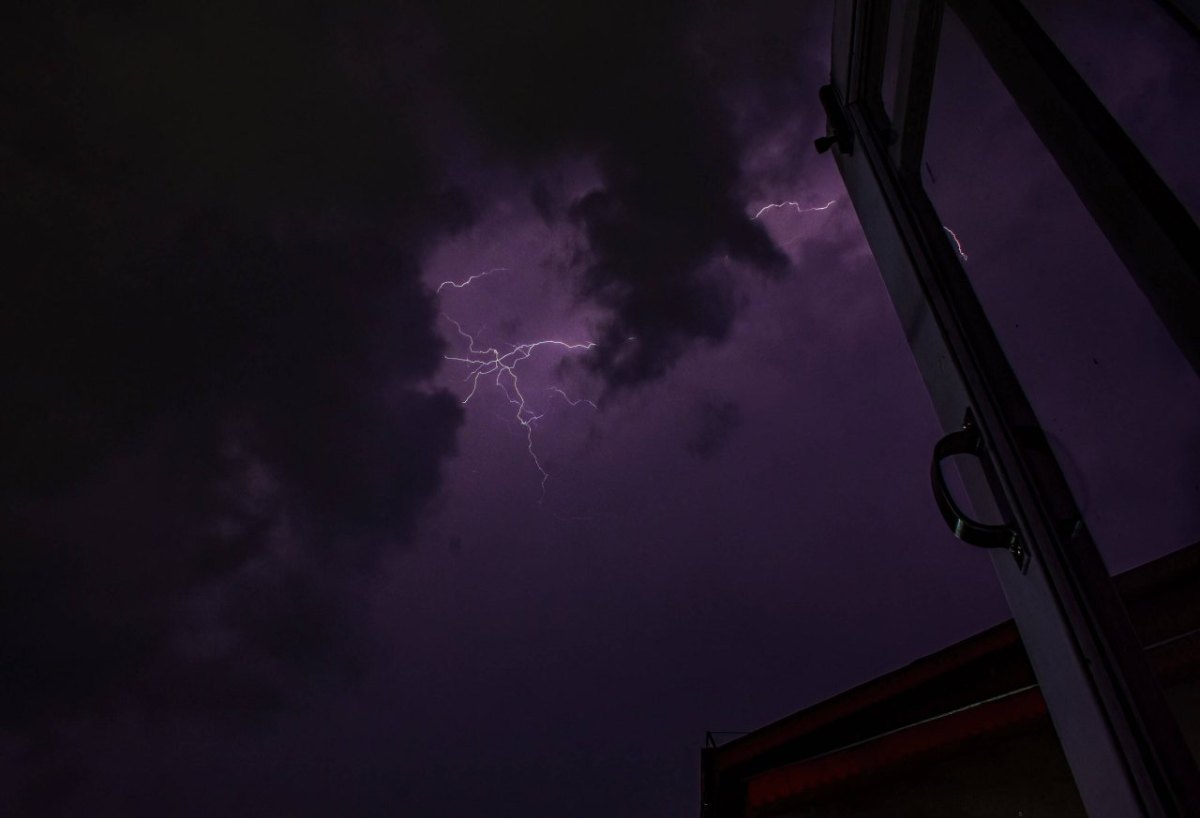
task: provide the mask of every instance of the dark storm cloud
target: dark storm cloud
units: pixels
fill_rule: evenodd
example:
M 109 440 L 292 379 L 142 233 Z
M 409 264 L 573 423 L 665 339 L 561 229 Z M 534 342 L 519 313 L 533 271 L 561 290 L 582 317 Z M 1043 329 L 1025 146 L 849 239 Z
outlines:
M 758 225 L 748 219 L 738 195 L 739 149 L 732 116 L 721 96 L 722 69 L 703 48 L 703 34 L 727 22 L 693 3 L 522 2 L 501 4 L 438 3 L 439 27 L 449 45 L 444 54 L 453 86 L 495 152 L 533 166 L 547 157 L 582 152 L 594 158 L 603 184 L 571 205 L 569 215 L 588 239 L 581 257 L 583 297 L 607 308 L 610 317 L 591 362 L 613 388 L 659 378 L 695 340 L 719 341 L 726 337 L 736 312 L 726 260 L 743 262 L 768 273 L 779 273 L 787 262 Z M 548 219 L 549 197 L 545 186 L 534 186 L 533 205 Z M 739 71 L 769 82 L 769 74 L 743 66 Z
M 722 401 L 706 400 L 701 402 L 698 418 L 686 445 L 688 451 L 703 460 L 708 460 L 721 450 L 742 423 L 741 409 L 736 403 L 726 400 Z
M 260 709 L 316 669 L 345 665 L 352 651 L 352 578 L 386 545 L 404 541 L 424 500 L 436 490 L 441 461 L 452 450 L 460 413 L 453 399 L 422 387 L 440 358 L 432 303 L 417 277 L 420 252 L 436 235 L 467 220 L 464 199 L 442 185 L 414 124 L 410 61 L 392 13 L 340 3 L 335 14 L 293 14 L 272 4 L 205 3 L 100 11 L 40 5 L 9 25 L 23 35 L 6 50 L 2 94 L 6 136 L 0 156 L 4 193 L 0 224 L 7 288 L 0 310 L 4 412 L 0 485 L 3 567 L 0 573 L 0 640 L 5 646 L 0 727 L 31 727 L 49 718 L 131 701 L 158 707 Z
M 5 456 L 0 463 L 0 518 L 5 542 L 0 587 L 0 636 L 8 647 L 0 725 L 18 726 L 125 701 L 161 707 L 261 709 L 294 681 L 352 661 L 355 580 L 386 545 L 403 543 L 453 447 L 461 411 L 450 398 L 422 387 L 439 362 L 433 303 L 417 279 L 422 253 L 441 235 L 470 223 L 473 202 L 444 182 L 443 162 L 464 145 L 484 145 L 484 163 L 513 164 L 544 181 L 562 159 L 594 161 L 602 184 L 573 202 L 537 183 L 533 202 L 548 223 L 570 218 L 583 234 L 581 295 L 608 309 L 610 318 L 592 363 L 614 388 L 658 378 L 697 340 L 721 341 L 736 316 L 730 262 L 777 275 L 786 262 L 739 200 L 739 152 L 797 55 L 786 47 L 796 13 L 772 26 L 750 25 L 731 11 L 690 4 L 433 4 L 423 11 L 364 1 L 314 11 L 259 3 L 218 3 L 126 5 L 100 12 L 74 3 L 39 4 L 10 21 L 0 93 L 3 258 L 9 285 L 0 309 Z

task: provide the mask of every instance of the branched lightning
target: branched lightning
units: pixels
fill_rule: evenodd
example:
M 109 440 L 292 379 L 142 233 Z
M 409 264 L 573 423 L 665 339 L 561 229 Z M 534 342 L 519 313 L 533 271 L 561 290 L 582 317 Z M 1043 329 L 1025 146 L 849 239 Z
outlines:
M 464 330 L 459 322 L 444 314 L 444 318 L 455 326 L 458 333 L 467 343 L 467 353 L 463 355 L 443 355 L 444 359 L 468 365 L 470 369 L 464 380 L 472 381 L 470 391 L 461 404 L 467 404 L 475 396 L 481 378 L 495 375 L 495 385 L 503 391 L 510 404 L 515 406 L 515 419 L 526 430 L 527 450 L 541 477 L 542 499 L 549 476 L 534 448 L 533 427 L 543 416 L 530 407 L 520 387 L 517 366 L 541 347 L 556 347 L 569 351 L 584 351 L 595 347 L 595 342 L 571 342 L 558 339 L 544 339 L 510 346 L 510 351 L 502 352 L 495 347 L 479 347 L 474 336 Z M 572 401 L 561 389 L 551 388 L 570 402 Z M 571 403 L 585 402 L 595 407 L 592 401 L 581 399 Z
M 947 226 L 943 225 L 943 228 L 952 240 L 960 257 L 964 261 L 968 260 L 968 255 L 965 251 L 961 242 L 953 230 Z
M 836 200 L 830 200 L 824 206 L 804 208 L 798 202 L 792 201 L 786 201 L 768 204 L 760 209 L 752 218 L 752 220 L 757 220 L 765 213 L 773 209 L 794 208 L 797 214 L 813 212 L 823 211 L 835 204 Z
M 446 286 L 450 286 L 457 289 L 463 289 L 475 281 L 497 272 L 508 271 L 508 268 L 495 268 L 476 274 L 470 276 L 466 279 L 460 282 L 449 280 L 441 282 L 436 289 L 436 293 L 441 293 Z

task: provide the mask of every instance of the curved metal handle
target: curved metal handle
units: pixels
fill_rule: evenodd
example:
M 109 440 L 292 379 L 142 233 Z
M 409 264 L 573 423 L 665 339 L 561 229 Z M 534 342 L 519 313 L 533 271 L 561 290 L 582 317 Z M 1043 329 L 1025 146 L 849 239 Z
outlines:
M 947 434 L 935 445 L 931 470 L 931 480 L 935 500 L 938 508 L 955 537 L 970 545 L 985 548 L 1004 548 L 1017 553 L 1019 536 L 1016 530 L 1006 525 L 995 525 L 976 522 L 963 513 L 957 504 L 946 482 L 942 464 L 946 458 L 959 454 L 967 454 L 982 458 L 986 455 L 979 432 L 969 413 L 962 429 Z

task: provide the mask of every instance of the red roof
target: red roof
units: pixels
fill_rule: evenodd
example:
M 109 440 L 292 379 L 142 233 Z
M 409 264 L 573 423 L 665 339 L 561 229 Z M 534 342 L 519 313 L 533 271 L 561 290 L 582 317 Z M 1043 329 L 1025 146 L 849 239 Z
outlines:
M 980 739 L 1049 726 L 1047 711 L 1013 622 L 1007 622 L 721 746 L 703 751 L 704 815 L 713 818 L 766 811 L 786 800 L 806 797 L 866 774 L 881 771 Z M 1200 547 L 1199 543 L 1115 578 L 1158 676 L 1166 684 L 1200 673 Z
M 747 802 L 752 809 L 759 809 L 779 800 L 808 794 L 862 774 L 954 746 L 972 738 L 1036 722 L 1046 715 L 1046 704 L 1037 688 L 1030 687 L 886 734 L 828 754 L 771 770 L 749 779 Z

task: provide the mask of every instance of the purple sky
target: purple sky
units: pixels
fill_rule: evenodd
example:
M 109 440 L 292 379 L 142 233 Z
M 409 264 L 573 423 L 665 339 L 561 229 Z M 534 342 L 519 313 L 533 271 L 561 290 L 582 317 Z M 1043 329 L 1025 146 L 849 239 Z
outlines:
M 0 813 L 19 815 L 694 815 L 704 730 L 749 730 L 985 628 L 1008 614 L 987 557 L 951 539 L 930 500 L 927 462 L 940 430 L 833 161 L 810 147 L 826 127 L 815 96 L 829 72 L 830 3 L 771 3 L 754 12 L 688 4 L 412 8 L 357 4 L 307 16 L 233 2 L 196 11 L 31 12 L 1 87 L 13 136 L 0 160 L 13 195 L 2 222 L 19 280 L 3 307 L 6 464 L 0 474 L 0 637 L 11 655 L 0 674 Z M 928 142 L 926 188 L 968 255 L 965 265 L 1052 440 L 1110 569 L 1122 570 L 1200 539 L 1200 384 L 957 23 L 947 17 Z M 1111 1 L 1083 13 L 1049 2 L 1030 4 L 1194 213 L 1200 197 L 1195 161 L 1197 50 L 1148 4 Z M 484 378 L 470 402 L 462 339 L 444 313 L 488 347 L 550 339 L 598 343 L 590 353 L 541 347 L 517 367 L 546 487 L 506 395 Z M 438 285 L 495 269 L 462 289 Z

